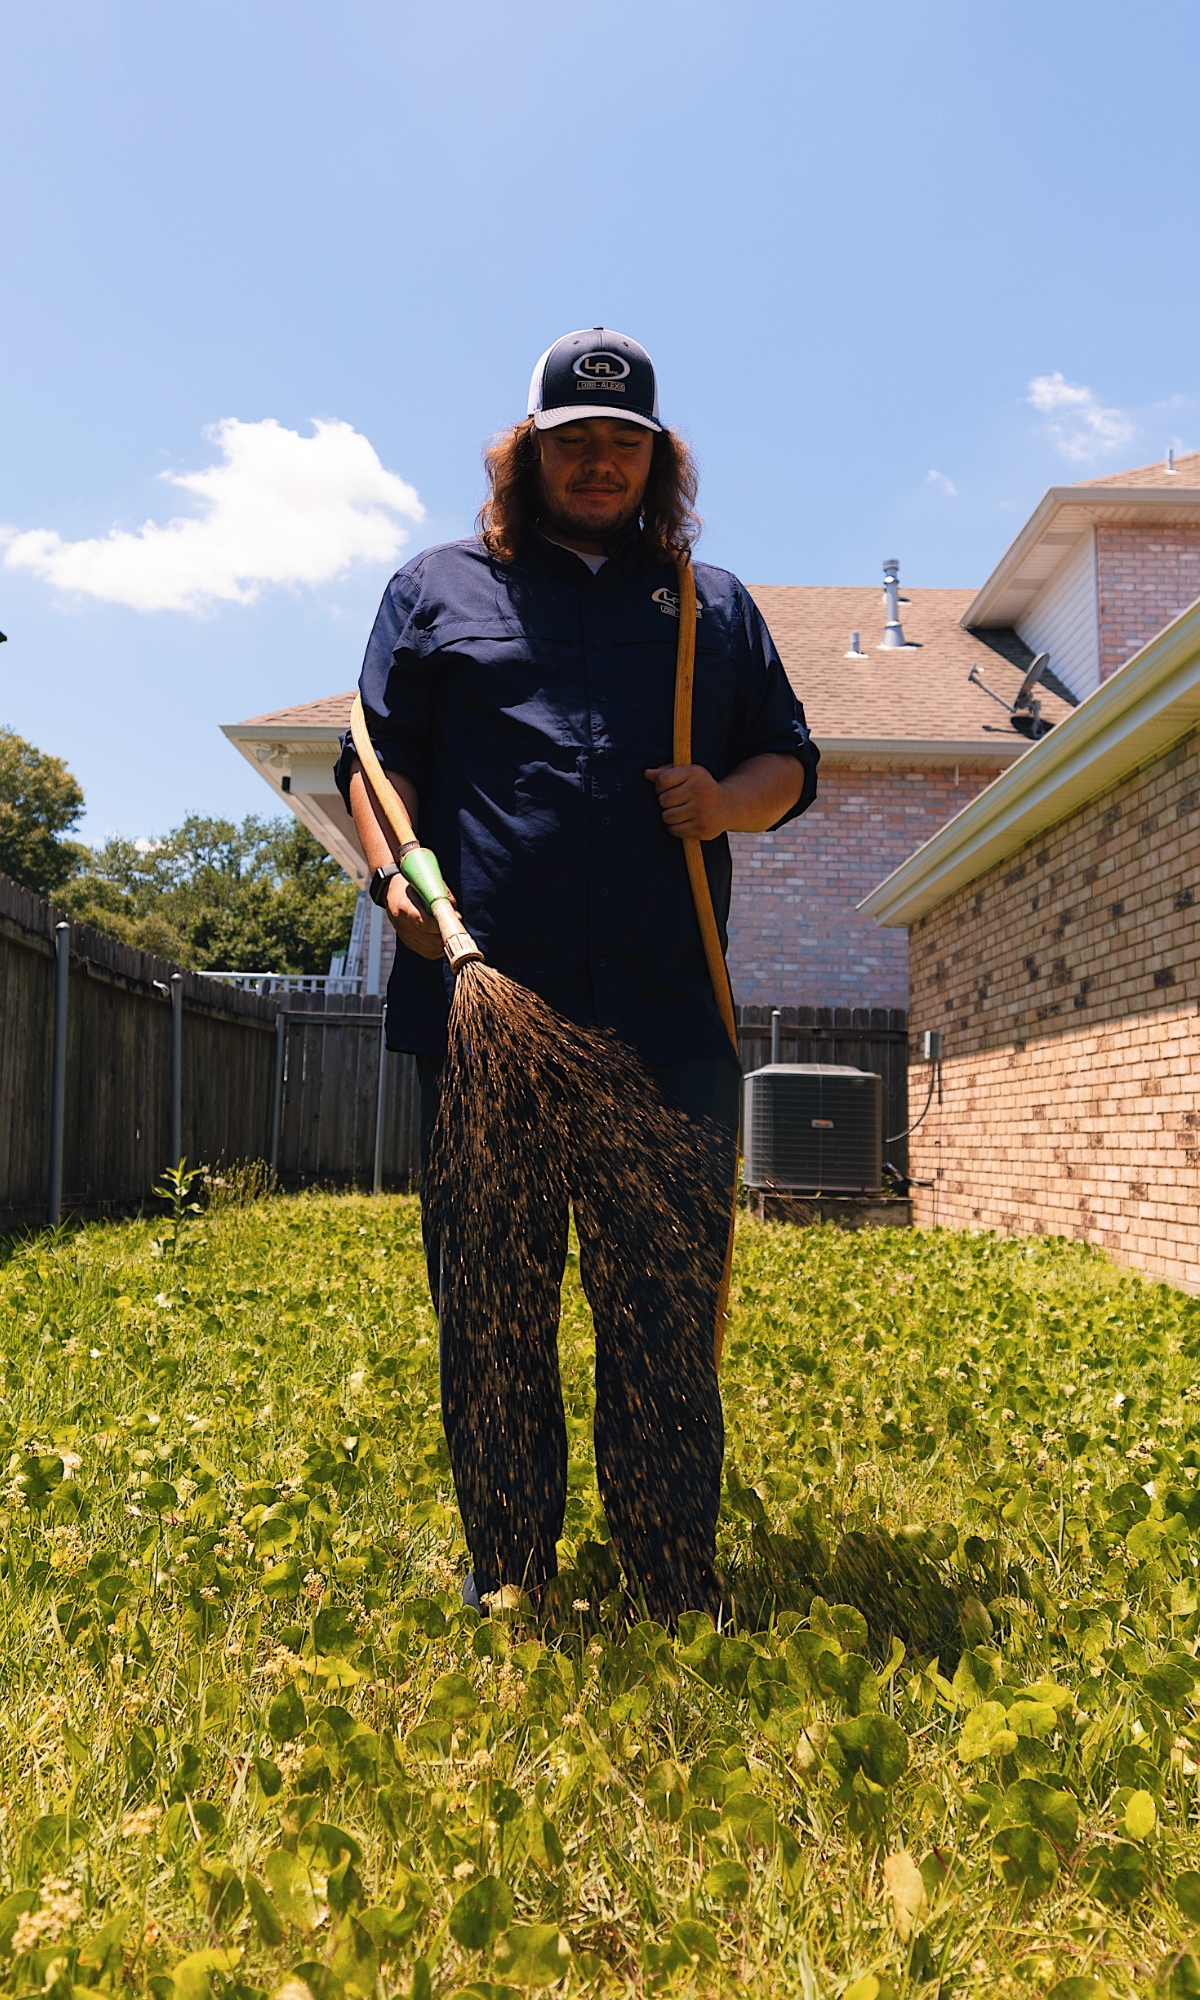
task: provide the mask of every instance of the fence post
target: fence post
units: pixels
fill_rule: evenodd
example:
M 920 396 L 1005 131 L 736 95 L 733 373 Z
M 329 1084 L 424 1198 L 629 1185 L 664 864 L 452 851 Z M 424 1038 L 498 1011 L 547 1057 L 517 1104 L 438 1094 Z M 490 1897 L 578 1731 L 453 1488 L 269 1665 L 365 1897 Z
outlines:
M 271 1118 L 270 1155 L 269 1163 L 271 1185 L 275 1184 L 278 1174 L 278 1161 L 281 1132 L 282 1102 L 287 1014 L 281 1007 L 276 1016 L 276 1046 Z
M 386 1006 L 381 1011 L 380 1024 L 379 1053 L 372 1194 L 379 1195 L 382 1191 L 387 1083 Z
M 368 936 L 366 978 L 363 990 L 367 996 L 377 995 L 381 988 L 382 946 L 384 917 L 382 907 L 372 902 L 368 910 Z
M 777 1065 L 780 1061 L 780 1049 L 781 1037 L 780 1033 L 781 1013 L 781 1008 L 773 1008 L 771 1014 L 771 1065 Z
M 182 1133 L 182 999 L 183 977 L 181 973 L 173 973 L 170 980 L 172 1014 L 170 1130 L 171 1166 L 177 1168 L 183 1156 Z
M 64 1154 L 69 972 L 70 923 L 63 921 L 55 925 L 55 996 L 53 1025 L 49 1186 L 47 1221 L 51 1227 L 57 1226 L 61 1219 Z

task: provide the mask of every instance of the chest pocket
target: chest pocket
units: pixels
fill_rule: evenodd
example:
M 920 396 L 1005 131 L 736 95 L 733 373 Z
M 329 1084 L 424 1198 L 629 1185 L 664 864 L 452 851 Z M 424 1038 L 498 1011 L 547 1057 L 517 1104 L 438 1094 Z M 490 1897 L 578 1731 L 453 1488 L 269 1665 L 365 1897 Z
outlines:
M 672 761 L 674 704 L 679 626 L 676 618 L 660 615 L 659 619 L 647 619 L 641 630 L 614 640 L 611 649 L 616 697 L 613 708 L 624 713 L 633 735 L 629 748 L 634 762 L 644 766 Z M 722 775 L 728 767 L 728 744 L 733 730 L 737 679 L 735 665 L 718 629 L 706 634 L 702 620 L 698 626 L 693 697 L 693 760 Z
M 432 668 L 435 702 L 445 724 L 474 738 L 524 757 L 536 757 L 538 744 L 572 748 L 578 744 L 583 690 L 578 650 L 560 635 L 532 631 L 500 616 L 438 617 L 421 634 L 418 647 Z

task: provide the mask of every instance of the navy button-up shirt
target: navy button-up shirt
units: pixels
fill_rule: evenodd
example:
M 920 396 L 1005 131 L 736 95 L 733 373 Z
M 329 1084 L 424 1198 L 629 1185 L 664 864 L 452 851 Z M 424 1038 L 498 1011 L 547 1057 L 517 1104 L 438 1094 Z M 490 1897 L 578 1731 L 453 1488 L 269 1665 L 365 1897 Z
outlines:
M 359 686 L 371 736 L 384 767 L 412 778 L 420 798 L 420 840 L 435 851 L 466 925 L 491 963 L 576 1022 L 608 1026 L 648 1064 L 690 1060 L 729 1051 L 708 974 L 680 841 L 666 829 L 648 768 L 671 764 L 678 607 L 674 568 L 648 559 L 637 532 L 595 575 L 579 557 L 540 536 L 519 563 L 501 563 L 476 539 L 429 549 L 401 570 L 388 585 L 368 645 Z M 692 759 L 718 779 L 761 752 L 793 754 L 805 769 L 803 793 L 784 821 L 803 811 L 815 796 L 817 754 L 762 617 L 744 587 L 729 572 L 697 564 L 698 621 Z M 400 947 L 388 987 L 387 1038 L 392 1049 L 435 1054 L 444 1047 L 452 975 L 444 961 L 428 961 Z M 723 940 L 730 900 L 731 853 L 723 835 L 703 849 Z M 346 800 L 354 756 L 347 738 L 335 774 Z

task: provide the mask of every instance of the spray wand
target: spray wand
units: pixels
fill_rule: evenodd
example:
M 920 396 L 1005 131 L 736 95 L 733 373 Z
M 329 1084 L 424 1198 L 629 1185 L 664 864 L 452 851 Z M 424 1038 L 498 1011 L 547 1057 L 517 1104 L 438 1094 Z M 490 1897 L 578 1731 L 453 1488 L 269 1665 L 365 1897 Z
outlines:
M 400 796 L 388 778 L 371 743 L 360 693 L 356 693 L 351 712 L 351 732 L 355 750 L 370 788 L 400 844 L 397 856 L 401 874 L 422 898 L 438 926 L 446 958 L 456 975 L 467 964 L 483 962 L 484 956 L 457 914 L 434 853 L 420 844 Z

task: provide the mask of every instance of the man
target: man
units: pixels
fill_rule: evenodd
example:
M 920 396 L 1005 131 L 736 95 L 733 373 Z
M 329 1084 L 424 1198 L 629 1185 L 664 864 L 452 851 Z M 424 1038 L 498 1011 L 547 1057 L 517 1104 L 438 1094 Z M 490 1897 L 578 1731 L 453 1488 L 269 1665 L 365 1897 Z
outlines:
M 437 853 L 466 925 L 492 964 L 573 1021 L 612 1029 L 651 1074 L 663 1099 L 696 1124 L 696 1169 L 711 1196 L 696 1247 L 684 1332 L 665 1333 L 650 1271 L 617 1301 L 598 1275 L 601 1230 L 621 1229 L 619 1191 L 594 1183 L 573 1190 L 583 1278 L 597 1334 L 596 1472 L 611 1531 L 631 1588 L 659 1618 L 720 1601 L 713 1561 L 724 1440 L 713 1348 L 719 1277 L 736 1165 L 740 1075 L 708 974 L 681 841 L 699 838 L 723 939 L 732 879 L 727 833 L 777 828 L 815 797 L 817 755 L 760 613 L 730 573 L 699 565 L 692 765 L 671 764 L 678 591 L 672 554 L 695 539 L 695 472 L 685 445 L 660 423 L 653 363 L 636 341 L 601 327 L 563 336 L 536 363 L 526 417 L 495 441 L 485 457 L 491 486 L 476 538 L 426 551 L 392 578 L 369 641 L 360 686 L 371 738 L 423 841 Z M 565 1203 L 551 1212 L 505 1329 L 480 1327 L 458 1272 L 453 1219 L 426 1233 L 430 1280 L 439 1316 L 443 1417 L 473 1569 L 467 1601 L 512 1584 L 535 1592 L 555 1575 L 566 1488 L 566 1448 L 555 1342 L 568 1225 Z M 401 942 L 388 991 L 387 1045 L 419 1057 L 425 1147 L 436 1114 L 451 984 L 435 923 L 395 868 L 395 842 L 346 741 L 337 771 L 373 880 Z M 521 1406 L 519 1427 L 497 1415 L 497 1380 Z

